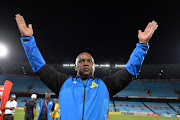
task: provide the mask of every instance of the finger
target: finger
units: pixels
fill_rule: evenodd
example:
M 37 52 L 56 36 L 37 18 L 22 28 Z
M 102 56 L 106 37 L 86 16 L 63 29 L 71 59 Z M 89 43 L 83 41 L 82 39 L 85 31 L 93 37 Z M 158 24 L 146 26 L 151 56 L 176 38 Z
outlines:
M 149 26 L 149 30 L 150 29 L 154 28 L 152 27 L 154 23 L 153 20 Z
M 158 22 L 152 21 L 151 27 L 149 27 L 153 30 L 156 30 L 158 26 L 157 23 Z
M 25 23 L 25 21 L 22 15 L 21 17 L 20 15 L 20 19 L 22 23 Z
M 15 16 L 22 16 L 20 14 L 16 14 Z
M 24 19 L 23 16 L 19 15 L 17 15 L 16 18 L 16 20 L 18 27 L 22 25 L 25 25 L 27 27 Z
M 152 27 L 153 27 L 157 26 L 157 22 L 154 21 L 153 25 L 152 23 Z
M 17 20 L 17 21 L 22 19 L 22 16 L 19 14 L 17 14 L 15 19 Z
M 22 16 L 19 14 L 17 14 L 16 17 L 16 21 L 19 22 L 25 21 L 23 17 L 24 16 Z
M 151 25 L 151 23 L 150 21 L 145 29 L 149 29 Z
M 19 14 L 14 15 L 17 17 L 18 17 L 21 15 Z
M 157 29 L 158 25 L 156 24 L 153 28 L 154 31 Z
M 19 27 L 21 23 L 20 20 L 21 22 L 20 17 L 20 15 L 16 15 L 16 19 L 15 17 L 16 21 L 16 22 L 18 26 Z
M 28 26 L 31 30 L 32 28 L 32 24 L 29 24 Z
M 154 27 L 157 23 L 153 20 L 151 23 L 151 27 Z
M 20 15 L 18 13 L 15 18 L 16 19 L 16 23 L 19 19 Z

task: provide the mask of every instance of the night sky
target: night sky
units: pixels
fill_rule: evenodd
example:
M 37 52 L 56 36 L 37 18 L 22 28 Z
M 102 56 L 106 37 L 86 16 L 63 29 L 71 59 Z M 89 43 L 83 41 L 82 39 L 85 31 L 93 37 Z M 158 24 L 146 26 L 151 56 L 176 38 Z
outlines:
M 97 64 L 125 64 L 128 60 L 131 53 L 138 42 L 137 34 L 139 29 L 144 30 L 149 21 L 155 20 L 159 26 L 153 35 L 149 43 L 151 45 L 143 64 L 180 64 L 180 8 L 178 3 L 164 2 L 166 1 L 161 2 L 145 1 L 148 3 L 126 2 L 122 2 L 117 3 L 109 2 L 79 2 L 73 3 L 67 0 L 67 3 L 63 3 L 50 1 L 35 1 L 37 2 L 29 1 L 20 2 L 12 1 L 2 2 L 0 9 L 0 42 L 8 46 L 9 52 L 8 56 L 2 59 L 21 61 L 27 61 L 25 53 L 20 41 L 20 34 L 15 21 L 15 14 L 19 13 L 24 16 L 27 24 L 32 23 L 37 45 L 47 63 L 74 63 L 76 56 L 80 53 L 85 51 L 91 53 Z

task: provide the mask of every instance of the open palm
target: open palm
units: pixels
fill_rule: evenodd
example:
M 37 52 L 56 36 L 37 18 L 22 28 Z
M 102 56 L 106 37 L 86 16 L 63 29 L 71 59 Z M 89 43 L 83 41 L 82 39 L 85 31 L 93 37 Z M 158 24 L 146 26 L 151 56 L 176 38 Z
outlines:
M 32 24 L 30 24 L 27 26 L 23 17 L 24 16 L 22 16 L 19 14 L 17 14 L 15 19 L 16 19 L 17 24 L 20 32 L 23 36 L 32 36 L 33 34 Z
M 142 43 L 147 44 L 149 41 L 154 32 L 157 28 L 158 26 L 156 22 L 154 21 L 150 22 L 149 23 L 145 29 L 143 33 L 141 30 L 138 30 L 138 34 L 139 42 Z

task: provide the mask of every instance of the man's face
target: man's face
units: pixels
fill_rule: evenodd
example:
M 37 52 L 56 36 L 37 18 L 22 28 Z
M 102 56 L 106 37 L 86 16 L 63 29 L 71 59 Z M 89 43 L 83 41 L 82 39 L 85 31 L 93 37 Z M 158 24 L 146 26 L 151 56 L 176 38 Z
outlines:
M 16 99 L 14 97 L 10 97 L 11 102 L 12 101 Z
M 76 64 L 75 69 L 77 72 L 77 74 L 79 77 L 86 78 L 92 77 L 94 74 L 95 67 L 94 63 L 94 59 L 93 58 L 89 53 L 84 52 L 80 54 L 79 54 L 77 58 L 76 59 Z
M 45 93 L 45 98 L 49 99 L 51 96 L 49 92 Z

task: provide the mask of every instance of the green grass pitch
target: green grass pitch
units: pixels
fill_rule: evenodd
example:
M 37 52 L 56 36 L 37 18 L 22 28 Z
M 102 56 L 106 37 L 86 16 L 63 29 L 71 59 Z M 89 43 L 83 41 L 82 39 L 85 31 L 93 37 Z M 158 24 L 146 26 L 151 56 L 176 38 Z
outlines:
M 180 120 L 180 118 L 163 117 L 158 117 L 146 116 L 142 116 L 128 115 L 122 115 L 115 113 L 110 113 L 110 116 L 108 120 Z M 24 112 L 22 108 L 18 108 L 17 110 L 16 108 L 15 115 L 15 119 L 13 120 L 24 120 Z M 39 110 L 38 112 L 37 110 L 37 116 L 38 114 Z

